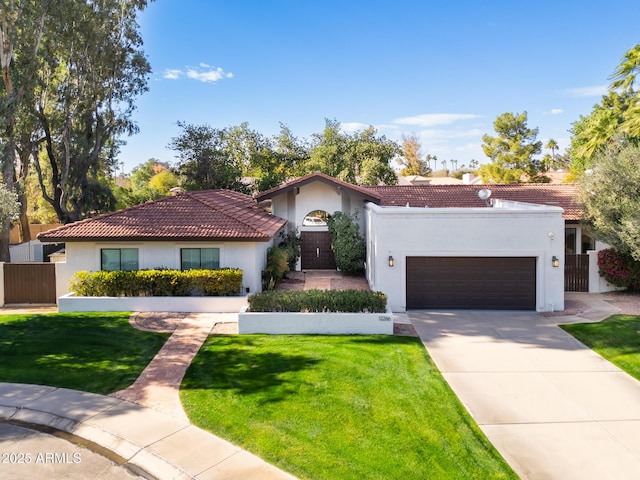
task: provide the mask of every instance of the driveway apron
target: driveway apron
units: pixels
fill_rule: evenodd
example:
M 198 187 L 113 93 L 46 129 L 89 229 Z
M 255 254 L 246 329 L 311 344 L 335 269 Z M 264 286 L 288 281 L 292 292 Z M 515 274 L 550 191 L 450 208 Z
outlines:
M 460 311 L 439 312 L 414 311 L 409 313 L 410 320 L 428 351 L 449 384 L 490 440 L 522 479 L 640 479 L 640 382 L 620 370 L 558 327 L 554 318 L 547 318 L 533 312 Z M 560 322 L 573 321 L 577 319 L 559 318 Z

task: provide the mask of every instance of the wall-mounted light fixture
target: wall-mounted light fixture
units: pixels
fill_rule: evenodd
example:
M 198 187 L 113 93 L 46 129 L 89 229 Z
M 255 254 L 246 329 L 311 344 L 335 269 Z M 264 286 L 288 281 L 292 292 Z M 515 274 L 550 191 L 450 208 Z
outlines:
M 390 254 L 388 258 L 388 263 L 389 267 L 393 267 L 394 265 L 394 259 Z
M 559 267 L 559 259 L 555 256 L 553 256 L 552 259 L 552 266 L 555 268 Z

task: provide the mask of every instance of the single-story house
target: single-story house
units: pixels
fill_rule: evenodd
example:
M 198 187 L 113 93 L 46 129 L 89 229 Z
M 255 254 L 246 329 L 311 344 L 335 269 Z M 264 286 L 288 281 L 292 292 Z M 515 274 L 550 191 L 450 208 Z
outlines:
M 565 259 L 594 249 L 593 238 L 580 226 L 581 210 L 577 200 L 577 187 L 573 185 L 421 185 L 364 187 L 350 184 L 320 173 L 315 173 L 291 181 L 253 197 L 224 190 L 185 193 L 71 224 L 40 234 L 39 239 L 44 242 L 66 242 L 67 259 L 65 271 L 129 268 L 191 268 L 195 266 L 237 267 L 244 271 L 246 292 L 259 291 L 268 247 L 276 243 L 280 230 L 298 231 L 302 238 L 302 251 L 298 269 L 336 269 L 326 219 L 338 210 L 356 216 L 367 244 L 366 277 L 372 289 L 387 293 L 392 311 L 419 308 L 520 309 L 547 311 L 564 309 Z
M 59 283 L 67 284 L 76 271 L 125 270 L 164 268 L 177 269 L 233 267 L 243 269 L 243 294 L 261 291 L 261 273 L 264 267 L 266 252 L 287 220 L 271 215 L 259 206 L 251 196 L 227 190 L 211 190 L 184 193 L 73 223 L 38 234 L 41 242 L 66 242 L 66 262 L 57 265 Z

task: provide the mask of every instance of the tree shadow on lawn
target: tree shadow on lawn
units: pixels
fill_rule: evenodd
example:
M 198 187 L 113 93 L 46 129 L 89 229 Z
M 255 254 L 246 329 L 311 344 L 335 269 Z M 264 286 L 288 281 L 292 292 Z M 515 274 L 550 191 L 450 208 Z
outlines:
M 168 338 L 168 334 L 135 331 L 128 323 L 128 314 L 105 314 L 100 316 L 78 314 L 17 315 L 0 322 L 0 381 L 54 386 L 104 394 L 123 389 L 132 384 Z
M 278 349 L 290 347 L 291 353 L 274 351 L 268 336 L 257 335 L 245 336 L 217 336 L 209 338 L 191 364 L 181 385 L 181 390 L 192 389 L 227 390 L 239 395 L 248 395 L 259 394 L 261 403 L 281 401 L 305 386 L 293 379 L 295 373 L 316 367 L 324 361 L 319 354 L 312 353 L 304 354 L 304 343 L 317 338 L 319 343 L 327 339 L 323 348 L 332 348 L 336 341 L 375 346 L 398 344 L 419 343 L 417 338 L 386 335 L 345 336 L 289 335 L 277 336 L 292 341 L 278 345 Z

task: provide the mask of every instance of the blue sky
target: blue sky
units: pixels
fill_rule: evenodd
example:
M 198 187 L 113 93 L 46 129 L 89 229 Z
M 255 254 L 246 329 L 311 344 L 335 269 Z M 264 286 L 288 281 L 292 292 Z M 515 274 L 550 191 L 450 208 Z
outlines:
M 139 98 L 135 120 L 141 130 L 122 149 L 118 160 L 125 163 L 125 173 L 151 157 L 174 163 L 176 154 L 165 146 L 180 132 L 177 121 L 222 128 L 246 121 L 250 127 L 268 136 L 278 133 L 280 121 L 288 126 L 299 139 L 323 130 L 325 118 L 337 119 L 348 132 L 374 125 L 380 134 L 399 142 L 403 134 L 414 134 L 421 139 L 423 153 L 437 155 L 439 160 L 457 159 L 459 166 L 473 160 L 488 162 L 481 149 L 483 133 L 494 134 L 493 122 L 500 113 L 528 111 L 528 127 L 539 128 L 538 140 L 556 139 L 562 150 L 568 145 L 570 124 L 589 113 L 605 91 L 611 74 L 626 51 L 640 41 L 640 2 L 636 0 L 609 1 L 573 0 L 527 2 L 509 1 L 426 1 L 186 0 L 155 0 L 139 17 L 145 51 L 154 71 L 149 80 L 149 91 Z

